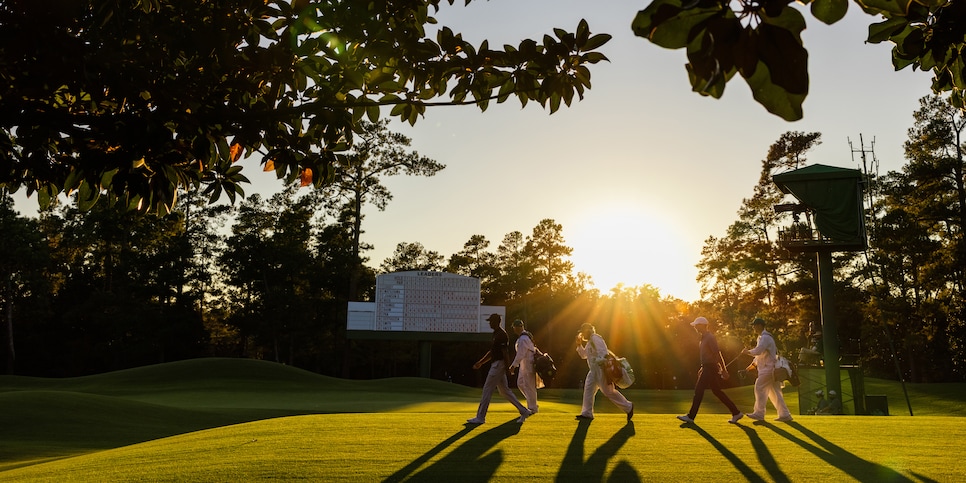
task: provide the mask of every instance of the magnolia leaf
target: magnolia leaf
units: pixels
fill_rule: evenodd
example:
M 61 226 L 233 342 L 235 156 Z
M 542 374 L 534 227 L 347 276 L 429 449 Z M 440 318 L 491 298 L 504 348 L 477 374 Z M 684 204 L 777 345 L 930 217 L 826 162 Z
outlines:
M 313 176 L 312 174 L 313 172 L 311 168 L 302 168 L 300 175 L 300 186 L 303 187 L 309 186 L 312 184 Z
M 715 76 L 710 79 L 698 75 L 695 71 L 693 65 L 689 63 L 686 67 L 689 79 L 692 85 L 692 91 L 696 92 L 704 96 L 710 96 L 716 99 L 720 99 L 724 92 L 726 85 L 726 80 L 724 76 Z
M 68 194 L 77 188 L 82 183 L 83 177 L 83 172 L 79 168 L 75 168 L 70 171 L 65 179 L 63 188 Z
M 722 6 L 714 8 L 694 8 L 685 10 L 681 8 L 680 3 L 674 0 L 657 0 L 649 5 L 645 10 L 640 11 L 632 22 L 631 28 L 635 35 L 646 38 L 657 45 L 671 49 L 685 48 L 692 36 L 692 31 L 713 16 L 722 11 L 726 7 Z
M 953 62 L 948 65 L 948 69 L 951 73 L 953 85 L 966 85 L 966 64 L 962 56 L 956 58 Z
M 240 158 L 243 152 L 243 146 L 239 143 L 233 143 L 230 148 L 230 160 L 232 163 L 237 162 Z
M 353 124 L 357 124 L 361 121 L 363 116 L 367 113 L 367 108 L 360 106 L 356 106 L 352 108 L 352 120 Z
M 204 192 L 209 193 L 209 202 L 213 202 L 217 201 L 220 197 L 222 192 L 222 188 L 221 184 L 216 183 L 208 187 Z
M 600 47 L 606 43 L 611 40 L 612 36 L 608 34 L 598 34 L 590 37 L 585 44 L 581 47 L 582 51 L 594 50 Z
M 381 111 L 379 105 L 371 105 L 366 108 L 366 114 L 370 122 L 377 122 L 379 118 Z
M 590 31 L 589 26 L 586 19 L 581 19 L 578 24 L 575 38 L 577 46 L 581 46 L 585 45 L 590 35 Z
M 893 39 L 896 44 L 896 50 L 906 57 L 919 57 L 926 48 L 925 44 L 926 40 L 923 31 L 917 28 L 914 28 L 909 31 L 907 35 L 900 39 L 898 38 Z
M 799 120 L 803 117 L 802 104 L 805 98 L 805 94 L 793 94 L 772 82 L 771 75 L 765 62 L 760 62 L 756 68 L 754 74 L 746 79 L 755 100 L 770 112 L 788 121 L 794 121 Z
M 814 0 L 811 4 L 811 12 L 814 17 L 826 24 L 830 25 L 839 21 L 846 15 L 848 8 L 849 0 Z
M 869 29 L 868 42 L 873 43 L 880 43 L 889 39 L 904 29 L 911 28 L 908 26 L 909 20 L 903 17 L 897 17 L 895 18 L 887 19 L 880 23 L 870 24 Z
M 77 205 L 79 210 L 85 212 L 94 206 L 99 198 L 100 194 L 99 189 L 94 189 L 86 182 L 82 182 L 78 189 L 77 196 Z
M 114 176 L 118 173 L 118 169 L 116 167 L 115 169 L 102 173 L 101 177 L 100 186 L 103 187 L 108 187 L 112 185 L 113 180 Z
M 775 16 L 762 15 L 761 20 L 762 24 L 759 29 L 763 26 L 768 25 L 774 26 L 785 30 L 793 34 L 798 43 L 801 44 L 800 34 L 806 27 L 806 22 L 804 16 L 795 8 L 788 7 L 781 9 L 779 15 Z
M 962 89 L 957 88 L 953 88 L 950 97 L 950 104 L 957 108 L 962 109 L 966 108 L 966 102 L 964 102 L 964 93 Z
M 756 44 L 759 60 L 767 66 L 771 83 L 780 86 L 789 93 L 807 95 L 809 83 L 808 72 L 808 53 L 802 45 L 798 32 L 791 32 L 784 28 L 768 23 L 762 23 L 758 30 L 760 38 Z
M 52 197 L 47 189 L 41 189 L 36 191 L 37 195 L 39 207 L 43 210 L 49 209 L 52 200 L 57 199 L 54 197 Z

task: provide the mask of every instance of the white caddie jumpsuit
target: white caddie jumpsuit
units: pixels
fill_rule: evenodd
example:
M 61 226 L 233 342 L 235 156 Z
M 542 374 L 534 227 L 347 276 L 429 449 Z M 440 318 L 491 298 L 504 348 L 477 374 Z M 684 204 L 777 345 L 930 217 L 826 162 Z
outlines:
M 582 346 L 578 344 L 576 349 L 580 357 L 587 360 L 589 370 L 585 380 L 581 416 L 592 418 L 596 394 L 598 389 L 609 399 L 626 413 L 630 412 L 633 406 L 616 388 L 614 384 L 608 383 L 602 365 L 608 353 L 608 349 L 602 337 L 595 333 L 591 335 L 586 344 Z
M 772 335 L 767 330 L 763 330 L 758 338 L 756 347 L 748 351 L 755 357 L 755 362 L 758 372 L 758 376 L 755 383 L 755 400 L 754 411 L 750 416 L 761 420 L 765 415 L 767 401 L 771 401 L 773 406 L 777 409 L 778 417 L 784 419 L 791 418 L 790 412 L 785 403 L 781 389 L 780 382 L 775 380 L 774 375 L 777 359 L 777 346 Z
M 537 389 L 544 387 L 544 383 L 536 373 L 533 362 L 535 353 L 535 346 L 529 332 L 524 331 L 518 338 L 515 344 L 516 355 L 511 364 L 511 369 L 515 368 L 519 368 L 517 379 L 517 386 L 524 395 L 526 399 L 528 409 L 533 413 L 537 412 L 538 408 L 537 395 Z

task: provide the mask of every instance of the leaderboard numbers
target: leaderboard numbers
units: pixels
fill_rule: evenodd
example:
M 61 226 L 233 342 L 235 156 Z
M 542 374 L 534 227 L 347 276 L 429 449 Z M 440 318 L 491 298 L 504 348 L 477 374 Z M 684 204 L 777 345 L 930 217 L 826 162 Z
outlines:
M 480 279 L 450 273 L 413 271 L 378 275 L 376 282 L 376 311 L 375 330 L 394 331 L 444 332 L 477 332 L 479 327 L 480 307 Z

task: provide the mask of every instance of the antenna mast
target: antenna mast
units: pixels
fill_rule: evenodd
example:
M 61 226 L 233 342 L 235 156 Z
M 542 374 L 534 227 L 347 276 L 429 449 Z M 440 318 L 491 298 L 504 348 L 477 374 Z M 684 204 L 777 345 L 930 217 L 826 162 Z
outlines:
M 871 142 L 870 147 L 866 149 L 862 135 L 860 132 L 859 139 L 860 148 L 856 149 L 849 138 L 848 141 L 852 155 L 852 162 L 856 162 L 856 153 L 860 153 L 861 168 L 865 178 L 866 184 L 865 192 L 867 193 L 866 201 L 869 215 L 869 222 L 868 226 L 874 231 L 876 227 L 875 220 L 876 207 L 875 198 L 878 193 L 879 163 L 874 151 L 875 137 Z M 872 156 L 867 158 L 867 154 Z

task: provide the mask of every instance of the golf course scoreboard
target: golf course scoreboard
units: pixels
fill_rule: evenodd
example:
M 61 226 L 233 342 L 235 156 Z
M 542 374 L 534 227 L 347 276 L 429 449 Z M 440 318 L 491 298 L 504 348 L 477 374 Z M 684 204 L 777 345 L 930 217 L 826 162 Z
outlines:
M 430 271 L 409 271 L 378 275 L 376 282 L 374 331 L 399 331 L 472 333 L 481 332 L 481 300 L 479 279 L 450 273 Z M 490 332 L 488 325 L 484 325 L 485 332 Z

